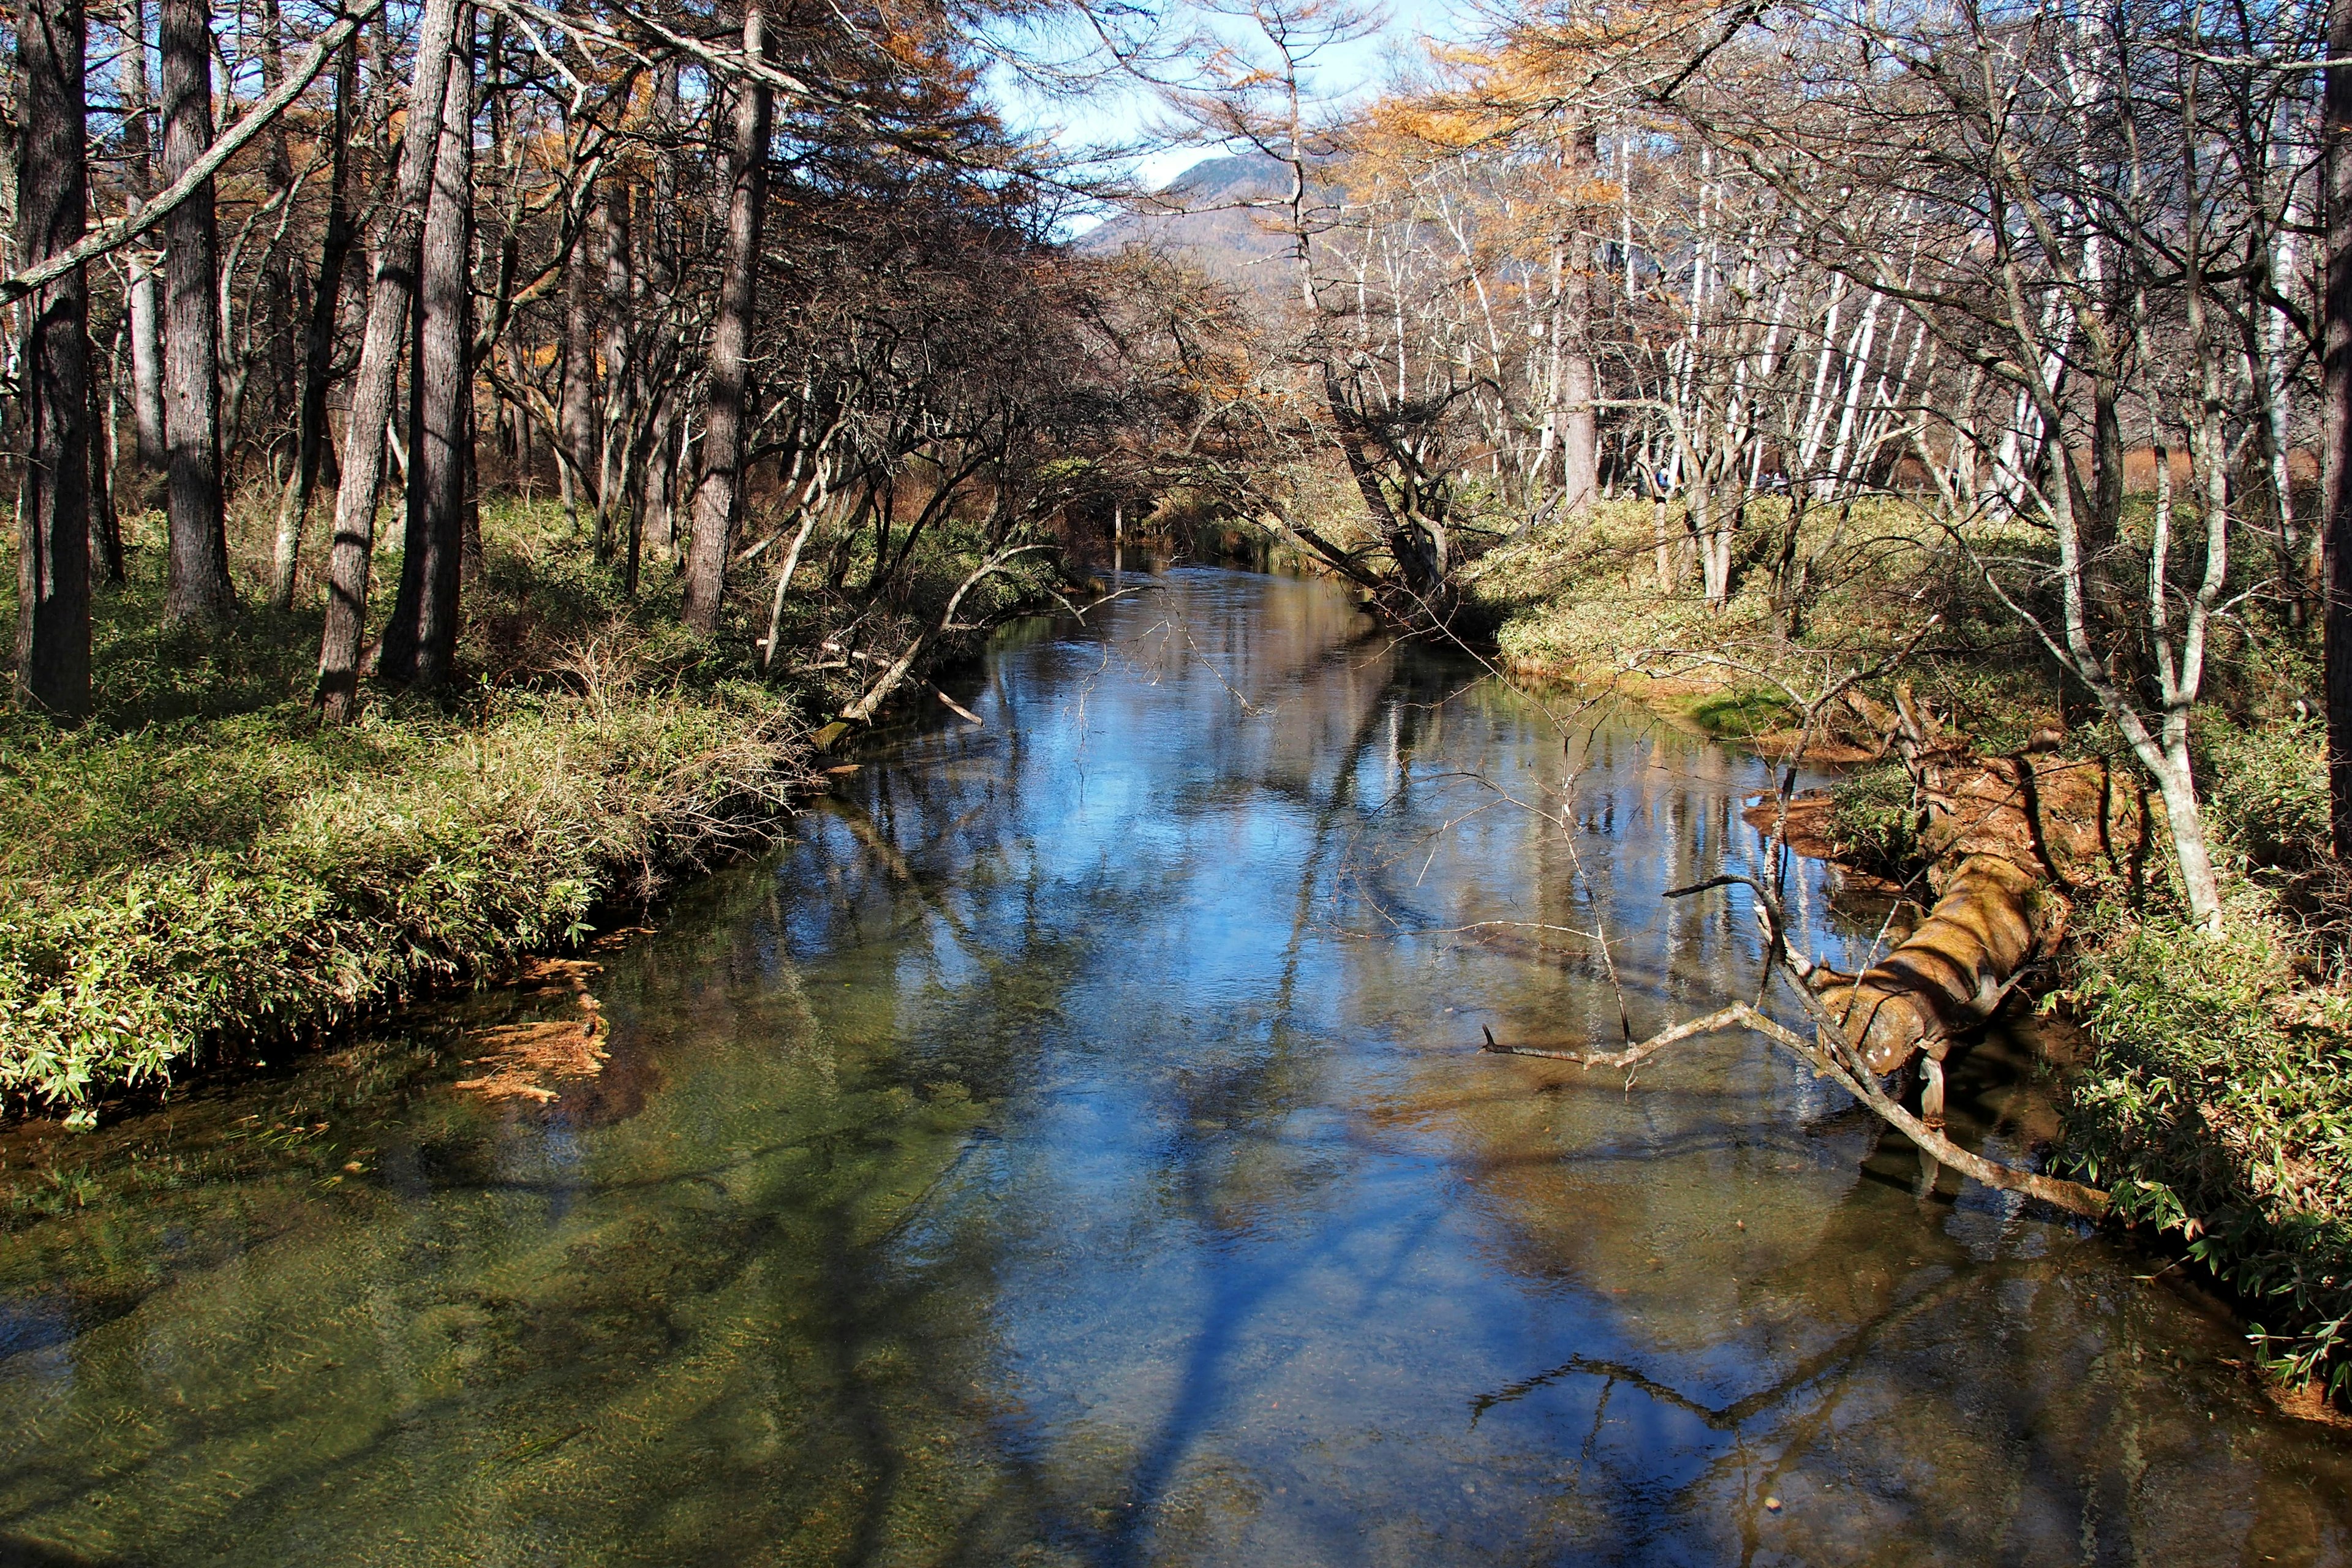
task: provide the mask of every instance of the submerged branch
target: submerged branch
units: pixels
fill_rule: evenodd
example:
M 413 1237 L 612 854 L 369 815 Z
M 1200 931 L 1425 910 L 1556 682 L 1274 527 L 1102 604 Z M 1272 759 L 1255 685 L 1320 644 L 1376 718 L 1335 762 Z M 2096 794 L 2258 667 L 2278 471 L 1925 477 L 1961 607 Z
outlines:
M 1497 1044 L 1489 1030 L 1484 1049 L 1493 1053 L 1570 1061 L 1583 1067 L 1633 1068 L 1668 1045 L 1737 1026 L 1752 1030 L 1801 1058 L 1819 1076 L 1837 1083 L 1934 1160 L 1987 1185 L 2024 1194 L 2068 1212 L 2092 1218 L 2104 1218 L 2111 1204 L 2108 1193 L 2015 1167 L 1965 1150 L 1888 1096 L 1850 1047 L 1844 1045 L 1834 1022 L 1824 1016 L 1817 1019 L 1818 1040 L 1813 1043 L 1745 1003 L 1735 1003 L 1717 1012 L 1665 1029 L 1620 1052 L 1578 1052 Z

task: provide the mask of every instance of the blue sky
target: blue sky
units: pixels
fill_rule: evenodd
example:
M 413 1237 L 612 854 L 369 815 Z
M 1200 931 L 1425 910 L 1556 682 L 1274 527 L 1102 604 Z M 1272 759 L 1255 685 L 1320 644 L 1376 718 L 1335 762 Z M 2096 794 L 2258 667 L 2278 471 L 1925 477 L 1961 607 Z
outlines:
M 1050 100 L 1018 83 L 1001 83 L 998 91 L 1017 132 L 1048 140 L 1065 150 L 1145 143 L 1158 106 L 1141 88 L 1102 84 L 1076 100 Z M 1316 87 L 1328 97 L 1360 97 L 1373 91 L 1399 65 L 1419 61 L 1427 40 L 1458 37 L 1466 30 L 1467 20 L 1449 0 L 1387 0 L 1388 21 L 1376 36 L 1333 48 L 1320 64 Z M 1114 162 L 1112 168 L 1139 175 L 1148 186 L 1157 187 L 1202 159 L 1218 154 L 1224 149 L 1193 144 L 1160 147 Z M 1084 232 L 1100 219 L 1081 217 L 1071 224 L 1072 232 Z

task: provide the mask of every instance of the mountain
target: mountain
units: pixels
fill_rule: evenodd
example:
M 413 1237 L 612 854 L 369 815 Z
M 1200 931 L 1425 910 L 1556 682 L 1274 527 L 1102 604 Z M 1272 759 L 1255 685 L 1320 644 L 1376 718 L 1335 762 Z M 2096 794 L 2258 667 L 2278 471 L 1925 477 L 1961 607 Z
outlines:
M 1289 271 L 1290 238 L 1269 226 L 1280 215 L 1244 205 L 1251 201 L 1287 195 L 1290 172 L 1280 160 L 1255 153 L 1203 160 L 1179 174 L 1139 207 L 1106 222 L 1076 241 L 1079 250 L 1108 255 L 1133 244 L 1161 250 L 1192 263 L 1212 277 L 1264 297 L 1286 297 L 1293 286 Z

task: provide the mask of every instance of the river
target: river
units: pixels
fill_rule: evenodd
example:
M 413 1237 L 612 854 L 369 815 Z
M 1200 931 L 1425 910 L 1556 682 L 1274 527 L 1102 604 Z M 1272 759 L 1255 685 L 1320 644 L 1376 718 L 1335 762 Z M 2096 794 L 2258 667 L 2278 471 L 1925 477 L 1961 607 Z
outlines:
M 1480 1038 L 1606 1045 L 1755 993 L 1762 952 L 1743 896 L 1658 897 L 1760 854 L 1738 810 L 1770 776 L 1763 763 L 1609 705 L 1514 693 L 1464 659 L 1391 645 L 1324 583 L 1183 568 L 1076 622 L 1016 627 L 951 693 L 971 711 L 885 736 L 770 856 L 687 887 L 647 931 L 606 941 L 589 983 L 610 1024 L 604 1072 L 548 1105 L 470 1092 L 486 1029 L 572 1015 L 564 986 L 498 990 L 368 1027 L 274 1071 L 205 1087 L 83 1138 L 16 1136 L 0 1257 L 0 1563 L 195 1564 L 2342 1563 L 2352 1557 L 2352 1468 L 2339 1433 L 2277 1412 L 2249 1372 L 2243 1328 L 2160 1257 L 1948 1175 L 1929 1188 L 1907 1144 L 1751 1037 L 1695 1040 L 1622 1079 L 1477 1050 Z M 1956 1076 L 1955 1135 L 2015 1158 L 2053 1130 L 2048 1088 L 2017 1041 L 1993 1039 Z M 1811 946 L 1851 959 L 1874 934 L 1800 865 L 1789 898 Z

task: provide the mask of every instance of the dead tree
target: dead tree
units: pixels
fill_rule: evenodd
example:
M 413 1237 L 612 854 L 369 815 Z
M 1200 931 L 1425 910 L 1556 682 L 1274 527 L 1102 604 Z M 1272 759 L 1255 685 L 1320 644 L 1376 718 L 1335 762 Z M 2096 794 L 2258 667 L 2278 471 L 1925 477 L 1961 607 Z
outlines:
M 1733 884 L 1751 889 L 1767 948 L 1766 991 L 1776 975 L 1786 977 L 1815 1027 L 1812 1041 L 1743 1002 L 1670 1027 L 1617 1052 L 1574 1051 L 1499 1044 L 1488 1033 L 1486 1050 L 1624 1070 L 1629 1087 L 1640 1064 L 1673 1044 L 1735 1027 L 1750 1029 L 1795 1056 L 1821 1077 L 1836 1083 L 1912 1142 L 1927 1157 L 1992 1187 L 2016 1191 L 2086 1217 L 2104 1217 L 2111 1201 L 2105 1192 L 1991 1160 L 1959 1147 L 1943 1131 L 1943 1056 L 1959 1020 L 1986 1017 L 2013 980 L 2014 967 L 1992 984 L 1991 1006 L 1981 1005 L 1995 943 L 1977 952 L 1948 940 L 1954 930 L 1983 923 L 1974 906 L 1987 896 L 1985 888 L 1958 878 L 1913 941 L 1926 950 L 1915 963 L 1896 964 L 1903 949 L 1861 978 L 1840 975 L 1787 946 L 1784 914 L 1771 888 L 1756 879 L 1728 874 L 1664 895 L 1680 899 Z M 1919 1051 L 1929 1070 L 1921 1113 L 1914 1114 L 1881 1086 L 1882 1074 Z

